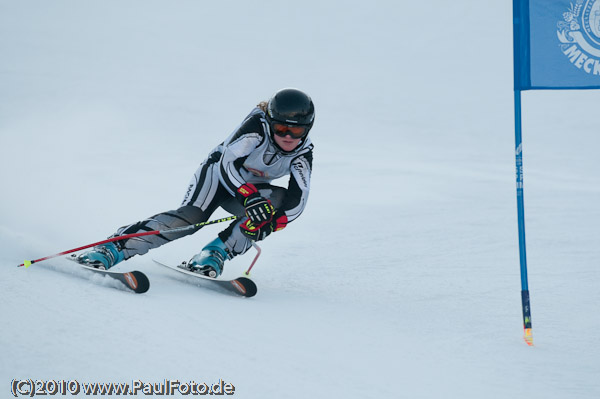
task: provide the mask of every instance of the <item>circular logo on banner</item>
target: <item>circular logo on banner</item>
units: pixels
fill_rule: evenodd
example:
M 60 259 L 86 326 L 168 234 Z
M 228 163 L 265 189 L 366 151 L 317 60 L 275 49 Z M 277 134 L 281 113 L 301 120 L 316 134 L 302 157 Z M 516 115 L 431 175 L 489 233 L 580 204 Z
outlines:
M 600 0 L 576 0 L 575 3 L 571 3 L 569 9 L 562 14 L 562 19 L 557 24 L 557 35 L 560 42 L 560 48 L 562 52 L 574 66 L 588 74 L 600 75 Z

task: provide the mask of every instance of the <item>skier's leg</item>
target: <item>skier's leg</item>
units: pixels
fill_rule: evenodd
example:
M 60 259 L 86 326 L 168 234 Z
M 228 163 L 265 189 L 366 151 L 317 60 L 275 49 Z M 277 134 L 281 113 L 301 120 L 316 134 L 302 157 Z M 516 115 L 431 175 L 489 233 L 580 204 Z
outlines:
M 95 247 L 91 250 L 79 255 L 77 261 L 82 264 L 103 269 L 108 269 L 120 262 L 136 255 L 142 255 L 155 248 L 174 240 L 193 233 L 198 230 L 191 230 L 178 233 L 150 235 L 112 242 Z M 147 219 L 120 228 L 111 237 L 148 231 L 170 229 L 203 222 L 210 216 L 193 206 L 184 206 L 178 209 L 157 214 Z
M 191 180 L 186 191 L 181 207 L 176 210 L 161 213 L 142 221 L 121 228 L 113 235 L 115 236 L 147 231 L 171 229 L 204 222 L 209 218 L 223 200 L 224 196 L 223 190 L 219 190 L 218 168 L 215 163 L 210 161 L 200 165 Z M 197 230 L 191 230 L 185 232 L 137 237 L 119 242 L 119 248 L 124 254 L 124 259 L 128 259 L 135 255 L 143 255 L 151 249 L 156 248 L 169 242 L 197 232 Z
M 164 230 L 176 228 L 199 223 L 206 221 L 211 213 L 204 212 L 199 208 L 190 205 L 186 205 L 174 210 L 160 213 L 149 218 L 118 229 L 114 236 L 125 235 L 147 231 Z M 118 249 L 123 252 L 125 261 L 126 260 L 136 255 L 142 255 L 153 249 L 180 238 L 194 233 L 198 230 L 183 231 L 185 232 L 152 235 L 140 237 L 136 237 L 116 242 Z

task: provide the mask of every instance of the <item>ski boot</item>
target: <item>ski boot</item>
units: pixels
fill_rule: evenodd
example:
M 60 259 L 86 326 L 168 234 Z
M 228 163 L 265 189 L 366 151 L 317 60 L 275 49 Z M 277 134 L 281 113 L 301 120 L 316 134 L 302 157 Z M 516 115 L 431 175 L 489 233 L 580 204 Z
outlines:
M 115 244 L 113 242 L 94 247 L 92 250 L 75 257 L 75 261 L 82 265 L 102 270 L 107 270 L 123 260 L 124 260 L 124 254 L 118 250 Z
M 196 255 L 189 261 L 187 265 L 190 270 L 194 272 L 199 273 L 212 278 L 216 278 L 222 274 L 224 264 L 225 260 L 230 259 L 229 253 L 228 249 L 220 238 L 217 238 L 205 246 L 200 253 Z

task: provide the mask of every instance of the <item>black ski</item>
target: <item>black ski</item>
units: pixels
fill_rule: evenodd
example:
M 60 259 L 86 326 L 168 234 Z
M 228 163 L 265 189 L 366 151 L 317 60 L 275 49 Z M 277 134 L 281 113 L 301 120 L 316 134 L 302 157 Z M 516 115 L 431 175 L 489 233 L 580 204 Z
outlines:
M 247 277 L 241 277 L 231 280 L 222 280 L 213 278 L 197 273 L 191 271 L 185 268 L 171 266 L 160 262 L 156 260 L 153 261 L 159 265 L 186 275 L 208 281 L 221 287 L 228 291 L 244 297 L 252 297 L 256 295 L 257 291 L 257 286 L 252 280 Z
M 143 273 L 139 271 L 123 272 L 119 272 L 107 270 L 103 270 L 83 265 L 77 262 L 75 254 L 67 258 L 83 269 L 95 273 L 107 276 L 121 282 L 128 288 L 132 290 L 136 293 L 144 293 L 148 291 L 150 287 L 150 283 L 148 277 Z

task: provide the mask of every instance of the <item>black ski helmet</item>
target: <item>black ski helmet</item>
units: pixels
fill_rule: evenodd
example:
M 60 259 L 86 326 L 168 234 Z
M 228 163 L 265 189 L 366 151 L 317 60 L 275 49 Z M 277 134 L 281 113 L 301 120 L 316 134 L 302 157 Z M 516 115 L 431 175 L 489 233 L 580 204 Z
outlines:
M 313 102 L 309 96 L 300 90 L 292 88 L 286 88 L 278 91 L 272 96 L 268 102 L 266 116 L 271 128 L 271 132 L 273 132 L 273 123 L 281 123 L 287 125 L 300 125 L 305 126 L 308 134 L 313 124 L 315 115 Z

